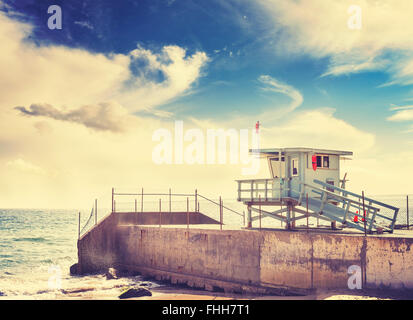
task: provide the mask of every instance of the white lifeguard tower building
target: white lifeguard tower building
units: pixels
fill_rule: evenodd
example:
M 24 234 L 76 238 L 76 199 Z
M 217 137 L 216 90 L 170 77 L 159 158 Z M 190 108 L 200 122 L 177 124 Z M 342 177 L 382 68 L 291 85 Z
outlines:
M 309 217 L 313 217 L 330 222 L 333 229 L 337 228 L 336 222 L 342 223 L 341 227 L 352 227 L 359 230 L 371 233 L 384 231 L 393 232 L 399 208 L 356 194 L 345 189 L 346 177 L 340 178 L 340 160 L 349 159 L 354 153 L 350 151 L 346 151 L 306 148 L 296 148 L 252 149 L 250 153 L 267 159 L 271 178 L 262 179 L 236 180 L 238 184 L 238 201 L 242 201 L 247 207 L 248 212 L 247 221 L 247 227 L 251 228 L 254 221 L 263 217 L 270 217 L 285 222 L 286 229 L 296 229 L 296 221 Z M 270 207 L 280 207 L 275 210 Z M 266 211 L 261 207 L 267 207 Z M 253 212 L 259 214 L 253 216 Z

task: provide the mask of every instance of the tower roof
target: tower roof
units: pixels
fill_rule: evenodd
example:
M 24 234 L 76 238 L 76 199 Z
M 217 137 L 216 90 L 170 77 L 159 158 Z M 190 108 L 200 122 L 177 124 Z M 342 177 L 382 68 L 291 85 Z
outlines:
M 307 153 L 313 153 L 333 155 L 346 156 L 352 156 L 354 152 L 348 151 L 335 150 L 323 149 L 303 147 L 289 147 L 287 148 L 279 148 L 257 149 L 250 149 L 249 152 L 255 154 L 262 155 L 266 156 L 277 155 L 281 152 L 282 154 L 291 153 L 298 153 L 302 152 Z

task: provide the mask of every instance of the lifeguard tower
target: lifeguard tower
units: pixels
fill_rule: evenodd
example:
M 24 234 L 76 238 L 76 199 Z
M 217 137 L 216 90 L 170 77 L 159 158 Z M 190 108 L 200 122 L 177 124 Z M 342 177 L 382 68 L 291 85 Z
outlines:
M 298 220 L 311 217 L 330 222 L 333 229 L 337 229 L 337 222 L 341 223 L 341 227 L 351 227 L 368 233 L 388 231 L 393 232 L 399 208 L 381 202 L 350 191 L 345 189 L 346 178 L 340 179 L 340 160 L 347 159 L 354 154 L 349 151 L 345 151 L 305 148 L 276 148 L 274 149 L 254 149 L 249 152 L 267 159 L 270 173 L 270 179 L 236 180 L 238 184 L 238 200 L 244 203 L 247 207 L 247 227 L 251 229 L 253 221 L 265 216 L 284 222 L 287 229 L 294 229 Z

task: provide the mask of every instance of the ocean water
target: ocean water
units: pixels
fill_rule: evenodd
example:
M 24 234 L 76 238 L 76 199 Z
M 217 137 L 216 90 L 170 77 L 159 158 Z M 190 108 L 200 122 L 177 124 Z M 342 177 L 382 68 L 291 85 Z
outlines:
M 109 280 L 103 275 L 79 276 L 70 276 L 69 267 L 77 261 L 78 212 L 73 210 L 54 210 L 0 209 L 0 299 L 62 299 L 69 298 L 116 299 L 125 287 L 141 283 L 143 279 L 139 277 L 132 277 Z M 145 281 L 151 287 L 156 286 L 156 283 Z M 84 216 L 81 226 L 85 221 L 88 215 Z

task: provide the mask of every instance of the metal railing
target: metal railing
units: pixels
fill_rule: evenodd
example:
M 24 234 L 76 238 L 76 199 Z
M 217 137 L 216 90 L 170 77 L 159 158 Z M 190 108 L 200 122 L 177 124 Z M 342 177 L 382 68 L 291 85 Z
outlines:
M 337 206 L 342 206 L 342 222 L 358 227 L 354 224 L 360 220 L 364 225 L 364 231 L 371 233 L 374 227 L 380 227 L 389 232 L 393 232 L 399 210 L 399 208 L 390 205 L 374 199 L 364 196 L 364 191 L 361 195 L 332 185 L 322 181 L 315 179 L 314 183 L 318 184 L 322 187 L 318 187 L 300 182 L 302 186 L 299 196 L 299 203 L 301 203 L 305 193 L 313 193 L 318 195 L 320 200 L 320 206 L 319 210 L 321 213 L 327 203 L 333 204 Z M 391 216 L 378 213 L 384 209 L 391 210 L 392 212 Z M 383 222 L 383 220 L 390 221 L 390 226 Z
M 280 179 L 259 179 L 237 180 L 236 181 L 238 185 L 237 193 L 238 195 L 236 200 L 246 202 L 261 201 L 279 201 L 283 198 L 288 197 L 288 193 L 290 188 L 285 186 L 287 179 L 282 178 Z
M 80 227 L 81 225 L 81 213 L 79 210 L 78 219 L 79 219 L 78 224 L 78 239 L 88 231 L 95 225 L 97 225 L 98 217 L 98 202 L 96 198 L 93 206 L 89 215 L 87 219 L 82 228 Z
M 233 214 L 242 218 L 244 224 L 245 215 L 235 209 L 225 205 L 222 197 L 219 197 L 216 201 L 199 193 L 197 189 L 192 193 L 172 193 L 171 189 L 166 193 L 145 193 L 143 188 L 138 192 L 117 192 L 112 188 L 112 213 L 143 212 L 157 212 L 161 213 L 188 212 L 194 212 L 203 214 L 219 222 L 221 226 L 224 224 L 224 216 L 228 217 L 228 214 Z M 129 199 L 129 201 L 119 201 L 119 200 Z M 234 218 L 230 220 L 234 225 Z
M 316 179 L 314 181 L 315 186 L 301 182 L 297 190 L 284 187 L 282 183 L 278 184 L 280 180 L 276 179 L 251 179 L 249 180 L 235 180 L 238 184 L 237 196 L 237 200 L 255 206 L 260 204 L 265 205 L 280 203 L 281 198 L 297 200 L 297 206 L 305 206 L 304 201 L 307 194 L 310 198 L 310 205 L 316 210 L 317 226 L 319 226 L 319 219 L 326 218 L 330 215 L 329 221 L 335 220 L 364 231 L 370 233 L 378 228 L 391 232 L 396 228 L 403 226 L 410 227 L 408 197 L 407 197 L 405 214 L 403 216 L 405 223 L 400 225 L 399 212 L 399 207 L 371 197 L 365 197 L 364 194 L 359 194 L 346 190 Z M 259 208 L 250 208 L 263 216 L 274 216 L 265 212 Z M 328 211 L 323 218 L 319 213 L 322 214 L 324 209 Z M 294 209 L 298 211 L 304 212 L 302 209 Z M 281 207 L 280 211 L 285 210 Z

